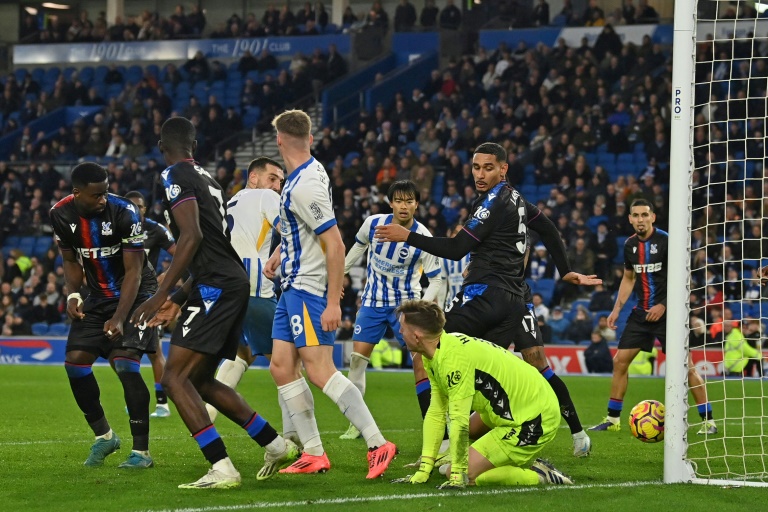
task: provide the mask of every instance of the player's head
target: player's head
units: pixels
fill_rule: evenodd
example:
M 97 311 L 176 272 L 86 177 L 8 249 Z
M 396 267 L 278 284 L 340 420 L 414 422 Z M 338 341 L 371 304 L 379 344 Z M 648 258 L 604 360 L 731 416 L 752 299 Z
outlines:
M 654 205 L 649 201 L 643 198 L 639 198 L 632 201 L 629 213 L 629 220 L 632 226 L 639 237 L 644 238 L 649 235 L 653 228 L 653 224 L 656 220 L 656 216 L 654 212 Z
M 108 175 L 107 170 L 95 163 L 91 162 L 84 162 L 74 167 L 71 174 L 72 190 L 76 206 L 82 215 L 88 216 L 100 213 L 106 208 L 108 189 Z
M 401 180 L 393 183 L 389 188 L 387 194 L 396 222 L 402 225 L 409 225 L 413 219 L 420 200 L 420 194 L 415 184 L 409 180 Z
M 295 109 L 286 111 L 278 115 L 273 119 L 272 124 L 277 133 L 277 142 L 278 148 L 282 154 L 284 149 L 299 151 L 309 151 L 313 140 L 311 132 L 312 126 L 310 117 L 304 112 L 300 110 Z
M 439 338 L 445 325 L 445 317 L 442 309 L 435 303 L 422 300 L 407 300 L 397 307 L 396 312 L 400 322 L 400 331 L 409 350 L 422 353 L 426 344 Z
M 472 165 L 472 170 L 475 181 L 475 187 L 480 192 L 486 192 L 505 179 L 508 167 L 506 150 L 500 145 L 489 141 L 478 146 L 474 151 Z
M 282 167 L 279 162 L 271 158 L 262 156 L 251 161 L 248 167 L 248 188 L 259 189 L 270 189 L 278 193 L 280 193 L 282 183 L 284 179 L 284 175 Z
M 144 220 L 146 209 L 146 202 L 145 198 L 141 192 L 137 191 L 131 191 L 126 193 L 124 197 L 133 203 L 136 207 L 140 215 L 142 221 Z
M 191 158 L 197 148 L 196 133 L 195 127 L 188 119 L 181 117 L 173 117 L 164 122 L 161 129 L 161 138 L 158 142 L 159 148 L 165 159 L 167 165 L 172 165 L 178 161 L 187 158 Z

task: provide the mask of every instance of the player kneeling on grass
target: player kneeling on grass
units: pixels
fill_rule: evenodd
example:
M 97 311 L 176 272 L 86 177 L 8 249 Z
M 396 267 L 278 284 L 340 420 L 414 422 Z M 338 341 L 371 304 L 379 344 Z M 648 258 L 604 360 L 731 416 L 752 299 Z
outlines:
M 535 369 L 507 350 L 487 341 L 457 333 L 444 333 L 445 318 L 441 308 L 435 304 L 420 300 L 406 301 L 397 309 L 402 335 L 409 350 L 420 353 L 432 387 L 431 402 L 424 421 L 421 463 L 417 473 L 392 481 L 398 483 L 425 483 L 430 477 L 443 435 L 446 411 L 450 419 L 450 447 L 452 464 L 445 469 L 449 480 L 438 488 L 462 488 L 468 485 L 507 485 L 572 484 L 571 479 L 544 460 L 535 457 L 554 438 L 560 425 L 560 411 L 557 397 L 543 376 Z

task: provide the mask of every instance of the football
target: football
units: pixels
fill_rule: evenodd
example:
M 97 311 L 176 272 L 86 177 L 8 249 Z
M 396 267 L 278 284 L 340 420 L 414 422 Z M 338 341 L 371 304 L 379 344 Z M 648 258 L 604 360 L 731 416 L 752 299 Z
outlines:
M 629 417 L 629 422 L 630 430 L 633 436 L 641 441 L 648 443 L 653 443 L 663 441 L 664 435 L 664 424 L 665 408 L 662 403 L 654 400 L 646 400 L 639 403 L 632 408 Z

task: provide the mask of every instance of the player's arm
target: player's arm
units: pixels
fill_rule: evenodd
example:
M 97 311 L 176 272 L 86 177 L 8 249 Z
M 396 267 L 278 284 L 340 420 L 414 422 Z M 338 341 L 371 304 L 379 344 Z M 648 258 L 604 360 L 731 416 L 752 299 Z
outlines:
M 450 287 L 449 282 L 449 277 L 445 269 L 441 269 L 441 274 L 442 278 L 441 282 L 437 297 L 437 304 L 441 306 L 445 304 Z
M 443 281 L 440 263 L 439 259 L 433 255 L 427 253 L 423 260 L 425 274 L 429 280 L 429 284 L 422 299 L 429 302 L 434 302 L 438 297 L 442 288 Z M 439 304 L 445 304 L 443 302 Z
M 83 302 L 79 292 L 83 284 L 84 271 L 82 266 L 75 253 L 71 248 L 60 245 L 60 250 L 63 260 L 63 268 L 65 283 L 70 292 L 67 301 L 66 310 L 68 317 L 74 320 L 79 320 L 85 317 L 82 306 Z
M 616 321 L 623 307 L 628 300 L 633 290 L 636 277 L 634 270 L 625 268 L 618 292 L 614 307 L 607 320 L 608 326 L 612 329 L 617 329 Z
M 542 242 L 546 248 L 563 280 L 571 283 L 575 285 L 595 285 L 603 282 L 595 276 L 587 276 L 572 271 L 567 255 L 567 250 L 558 230 L 554 223 L 542 212 L 534 205 L 525 200 L 528 223 L 528 228 L 536 232 L 540 237 Z
M 325 248 L 325 253 L 328 277 L 327 292 L 327 305 L 325 310 L 321 316 L 321 322 L 323 330 L 327 332 L 335 331 L 339 326 L 341 322 L 341 312 L 340 303 L 343 286 L 343 280 L 345 264 L 345 249 L 338 226 L 335 223 L 330 227 L 318 235 Z
M 123 334 L 123 326 L 128 314 L 136 299 L 141 282 L 145 256 L 143 246 L 136 250 L 123 248 L 122 253 L 125 272 L 121 286 L 120 295 L 117 308 L 111 319 L 105 322 L 103 329 L 110 341 L 117 341 Z
M 448 412 L 451 421 L 449 430 L 451 461 L 451 473 L 448 480 L 455 485 L 466 485 L 468 470 L 469 428 L 469 420 L 472 407 L 473 395 L 454 398 L 450 397 Z M 461 388 L 456 391 L 461 392 Z
M 355 236 L 355 242 L 347 254 L 345 258 L 344 273 L 347 274 L 353 265 L 355 265 L 360 258 L 364 255 L 370 244 L 370 241 L 368 235 L 370 228 L 370 224 L 367 218 Z
M 199 223 L 199 211 L 197 201 L 192 197 L 190 200 L 178 201 L 172 208 L 171 213 L 179 230 L 179 237 L 177 241 L 177 250 L 166 273 L 166 277 L 155 294 L 135 311 L 131 319 L 132 324 L 150 320 L 169 297 L 170 291 L 175 284 L 186 272 L 202 240 L 203 235 Z

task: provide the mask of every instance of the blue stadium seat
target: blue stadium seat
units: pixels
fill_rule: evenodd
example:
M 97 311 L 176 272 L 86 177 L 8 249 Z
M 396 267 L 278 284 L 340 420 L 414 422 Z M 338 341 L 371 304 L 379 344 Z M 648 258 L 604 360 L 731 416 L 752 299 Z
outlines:
M 558 13 L 551 21 L 551 26 L 558 27 L 562 27 L 566 26 L 567 22 L 567 19 L 565 15 L 559 14 Z
M 344 167 L 348 167 L 352 164 L 352 160 L 355 158 L 360 158 L 360 154 L 361 153 L 352 151 L 352 152 L 347 153 L 347 154 L 344 158 Z
M 127 70 L 125 76 L 126 81 L 130 84 L 134 85 L 138 84 L 143 77 L 144 71 L 142 67 L 137 65 L 131 65 Z
M 527 185 L 523 184 L 522 186 L 516 187 L 526 200 L 534 204 L 537 200 L 538 194 L 538 187 L 535 185 Z
M 151 64 L 145 67 L 145 69 L 149 74 L 157 79 L 159 79 L 160 75 L 159 65 Z
M 67 336 L 70 330 L 70 325 L 62 322 L 54 323 L 50 324 L 48 332 L 48 336 Z
M 19 83 L 23 82 L 24 79 L 28 73 L 28 70 L 24 68 L 22 68 L 15 70 L 14 75 L 15 79 Z
M 109 70 L 108 66 L 102 65 L 95 67 L 93 82 L 98 83 L 104 83 L 107 74 Z
M 38 236 L 33 251 L 34 256 L 42 257 L 46 254 L 48 250 L 52 245 L 53 242 L 51 236 Z
M 584 155 L 587 163 L 589 167 L 593 169 L 597 163 L 597 155 L 594 153 L 585 153 Z
M 32 79 L 38 83 L 38 84 L 42 84 L 45 78 L 45 70 L 41 68 L 35 68 L 32 72 Z
M 324 29 L 323 32 L 325 34 L 334 34 L 338 32 L 339 28 L 337 24 L 332 23 L 328 23 Z
M 444 173 L 440 172 L 435 174 L 433 181 L 432 188 L 432 197 L 433 201 L 439 205 L 441 201 L 444 194 L 445 182 L 445 178 Z
M 611 153 L 597 153 L 597 162 L 598 164 L 606 167 L 614 165 L 616 161 L 615 155 Z
M 18 236 L 8 236 L 5 241 L 5 245 L 10 247 L 13 248 L 17 248 L 19 245 L 20 241 L 20 237 Z
M 32 334 L 35 336 L 43 336 L 49 333 L 49 325 L 45 322 L 40 322 L 38 323 L 32 323 L 31 328 Z
M 457 149 L 456 154 L 460 159 L 462 164 L 467 163 L 468 159 L 468 152 L 465 150 L 458 150 Z
M 259 107 L 249 107 L 245 112 L 243 116 L 243 124 L 246 129 L 250 129 L 257 124 L 261 117 L 261 112 Z
M 614 256 L 613 263 L 618 264 L 622 264 L 624 261 L 624 255 L 623 248 L 627 238 L 629 238 L 625 236 L 617 236 L 616 238 L 617 248 L 618 246 L 617 254 Z
M 537 293 L 542 296 L 542 300 L 545 305 L 549 305 L 552 299 L 556 285 L 555 280 L 553 279 L 543 278 L 533 282 L 533 293 Z
M 418 142 L 412 141 L 414 142 L 410 142 L 405 145 L 405 149 L 411 149 L 415 156 L 419 157 L 421 154 L 421 150 L 419 145 Z
M 622 153 L 617 155 L 616 161 L 618 164 L 627 163 L 625 164 L 630 164 L 634 163 L 634 157 L 633 153 Z

